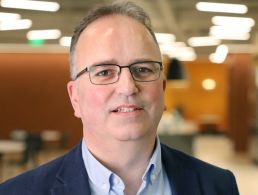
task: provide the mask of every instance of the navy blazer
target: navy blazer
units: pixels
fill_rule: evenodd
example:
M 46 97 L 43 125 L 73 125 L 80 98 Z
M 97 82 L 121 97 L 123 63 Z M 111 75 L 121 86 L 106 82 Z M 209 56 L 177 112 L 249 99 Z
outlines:
M 75 148 L 65 155 L 57 159 L 5 182 L 0 185 L 0 195 L 90 195 L 90 189 L 87 172 L 82 158 L 81 143 L 75 147 Z M 163 145 L 161 146 L 162 156 L 162 162 L 165 168 L 171 187 L 173 195 L 239 195 L 239 194 L 235 178 L 231 172 L 214 166 Z

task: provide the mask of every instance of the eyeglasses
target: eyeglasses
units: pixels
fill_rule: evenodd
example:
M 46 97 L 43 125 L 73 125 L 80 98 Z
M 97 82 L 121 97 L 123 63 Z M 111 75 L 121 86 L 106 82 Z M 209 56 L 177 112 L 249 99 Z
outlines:
M 148 82 L 157 80 L 160 76 L 160 73 L 163 68 L 162 63 L 158 61 L 142 61 L 140 62 L 136 62 L 127 66 L 122 66 L 115 64 L 100 64 L 87 67 L 78 73 L 75 78 L 76 79 L 85 73 L 88 72 L 91 83 L 97 85 L 105 85 L 114 83 L 118 81 L 121 73 L 122 68 L 129 68 L 131 74 L 134 80 L 140 82 Z

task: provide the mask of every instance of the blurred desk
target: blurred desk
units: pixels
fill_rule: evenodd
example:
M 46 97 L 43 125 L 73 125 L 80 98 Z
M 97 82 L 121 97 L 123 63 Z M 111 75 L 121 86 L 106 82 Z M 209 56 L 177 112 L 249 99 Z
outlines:
M 26 144 L 25 143 L 20 141 L 6 140 L 0 140 L 0 166 L 1 164 L 0 171 L 0 180 L 1 182 L 3 171 L 3 156 L 9 154 L 19 154 L 24 152 L 26 148 Z
M 185 134 L 187 135 L 179 134 L 170 135 L 162 134 L 164 135 L 159 135 L 160 141 L 162 143 L 170 147 L 181 151 L 185 153 L 193 156 L 194 154 L 194 139 L 196 135 L 197 134 Z
M 0 155 L 12 153 L 20 153 L 24 151 L 26 146 L 24 142 L 19 141 L 7 140 L 0 140 Z
M 176 120 L 171 116 L 173 115 L 165 114 L 162 118 L 159 125 L 158 129 L 158 133 L 161 143 L 162 143 L 172 148 L 174 148 L 190 155 L 194 155 L 194 140 L 199 131 L 198 126 L 195 122 L 188 120 L 180 119 L 182 120 Z

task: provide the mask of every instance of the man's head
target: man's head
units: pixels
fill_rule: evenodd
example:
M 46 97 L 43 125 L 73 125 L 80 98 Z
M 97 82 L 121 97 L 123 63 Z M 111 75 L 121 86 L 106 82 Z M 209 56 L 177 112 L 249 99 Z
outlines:
M 144 11 L 142 8 L 130 2 L 123 1 L 121 2 L 116 2 L 112 4 L 105 6 L 97 7 L 89 12 L 86 17 L 84 17 L 76 28 L 75 28 L 71 43 L 70 50 L 70 74 L 72 79 L 75 79 L 76 71 L 76 67 L 74 63 L 74 54 L 78 40 L 82 32 L 89 24 L 102 17 L 104 17 L 110 15 L 117 15 L 117 14 L 126 16 L 131 17 L 131 18 L 136 20 L 145 26 L 146 28 L 151 34 L 155 42 L 157 43 L 157 41 L 154 33 L 152 29 L 151 22 L 149 17 Z
M 159 49 L 153 33 L 150 27 L 150 23 L 149 19 L 143 10 L 134 4 L 128 3 L 118 3 L 107 7 L 99 8 L 86 17 L 77 29 L 73 38 L 71 49 L 71 62 L 73 67 L 72 80 L 68 84 L 68 90 L 74 110 L 75 116 L 80 117 L 83 123 L 84 137 L 94 142 L 116 140 L 124 141 L 135 140 L 145 137 L 145 139 L 155 138 L 157 127 L 164 109 L 164 104 L 163 99 L 165 86 L 164 75 L 162 74 L 161 57 Z M 111 65 L 121 68 L 118 72 L 114 69 L 110 68 Z M 106 13 L 97 17 L 95 13 Z M 88 20 L 87 25 L 83 24 Z M 141 19 L 139 22 L 138 15 Z

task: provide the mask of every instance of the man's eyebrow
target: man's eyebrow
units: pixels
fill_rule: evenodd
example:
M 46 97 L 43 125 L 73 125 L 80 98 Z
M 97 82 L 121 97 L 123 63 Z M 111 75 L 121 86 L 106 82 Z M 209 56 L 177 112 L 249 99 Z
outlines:
M 154 61 L 159 61 L 161 60 L 157 60 L 152 58 L 136 58 L 132 60 L 126 64 L 119 64 L 117 60 L 113 59 L 104 60 L 98 61 L 89 65 L 90 66 L 94 66 L 104 64 L 112 64 L 123 65 L 127 65 L 139 62 L 150 61 L 156 60 Z
M 104 60 L 98 61 L 94 63 L 90 64 L 90 66 L 94 66 L 104 64 L 119 64 L 116 62 L 118 61 L 114 59 L 110 59 L 108 60 Z
M 143 61 L 154 61 L 154 60 L 157 61 L 157 60 L 153 59 L 153 58 L 137 58 L 133 60 L 131 63 L 136 63 L 136 62 L 143 62 Z M 159 61 L 159 60 L 158 61 Z

